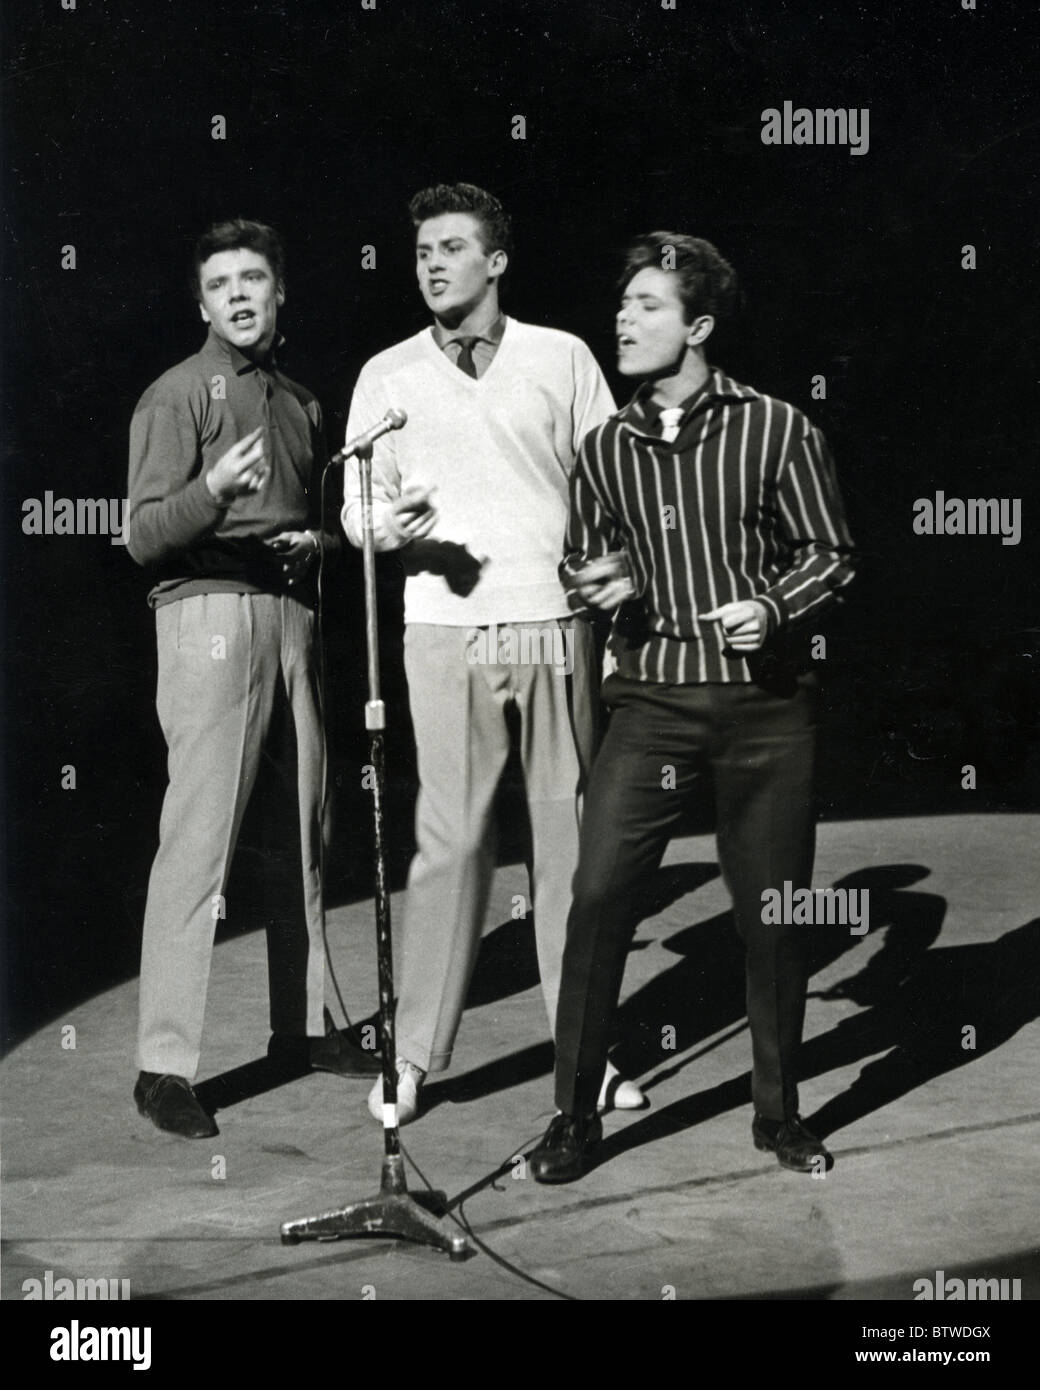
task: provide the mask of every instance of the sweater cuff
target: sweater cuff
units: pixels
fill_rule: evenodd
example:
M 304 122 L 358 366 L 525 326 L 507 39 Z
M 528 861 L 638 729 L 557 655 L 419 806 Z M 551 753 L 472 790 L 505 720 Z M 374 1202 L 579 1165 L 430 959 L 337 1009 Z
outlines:
M 214 495 L 208 484 L 209 471 L 202 473 L 184 488 L 188 495 L 197 494 L 200 499 L 204 499 L 213 513 L 217 514 L 226 511 L 232 501 L 223 502 Z M 192 503 L 197 499 L 192 496 Z

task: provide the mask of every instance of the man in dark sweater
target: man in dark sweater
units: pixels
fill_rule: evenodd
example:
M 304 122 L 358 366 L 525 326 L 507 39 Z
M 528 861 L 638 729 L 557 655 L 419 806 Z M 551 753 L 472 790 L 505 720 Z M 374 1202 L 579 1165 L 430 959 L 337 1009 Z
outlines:
M 595 1103 L 639 898 L 690 801 L 713 786 L 720 866 L 733 900 L 735 924 L 746 949 L 747 1005 L 753 1056 L 754 1143 L 793 1169 L 810 1172 L 830 1166 L 830 1156 L 798 1118 L 797 1063 L 805 1006 L 807 925 L 766 920 L 763 894 L 808 888 L 815 848 L 812 803 L 816 677 L 798 661 L 793 628 L 815 621 L 852 577 L 850 538 L 826 442 L 799 410 L 738 383 L 707 364 L 705 345 L 716 323 L 736 305 L 736 276 L 714 247 L 700 239 L 663 232 L 644 238 L 629 252 L 616 324 L 620 373 L 646 379 L 627 407 L 584 438 L 571 483 L 571 505 L 562 575 L 578 607 L 619 608 L 611 645 L 618 668 L 603 685 L 612 721 L 593 768 L 586 800 L 557 1017 L 556 1116 L 530 1162 L 536 1180 L 555 1183 L 582 1176 L 588 1149 L 602 1134 Z
M 272 1055 L 349 1076 L 374 1076 L 379 1062 L 335 1030 L 324 1006 L 325 968 L 321 866 L 323 737 L 314 664 L 313 572 L 322 550 L 337 542 L 310 527 L 325 451 L 320 407 L 313 396 L 278 370 L 276 315 L 285 298 L 282 247 L 274 230 L 260 223 L 238 220 L 214 225 L 196 244 L 193 285 L 208 336 L 200 351 L 166 372 L 141 397 L 131 423 L 126 541 L 133 559 L 155 571 L 149 602 L 155 611 L 158 654 L 157 711 L 168 746 L 169 784 L 162 809 L 160 843 L 150 877 L 143 936 L 138 1045 L 137 1108 L 161 1129 L 187 1137 L 209 1137 L 218 1131 L 191 1088 L 199 1060 L 212 947 L 239 830 L 275 709 L 288 707 L 295 733 L 306 947 L 269 943 L 269 970 L 292 976 L 271 981 Z

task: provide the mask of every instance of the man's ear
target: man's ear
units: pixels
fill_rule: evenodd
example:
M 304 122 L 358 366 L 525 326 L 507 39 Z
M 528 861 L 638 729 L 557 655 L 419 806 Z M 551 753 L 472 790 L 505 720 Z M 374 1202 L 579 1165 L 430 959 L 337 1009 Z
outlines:
M 703 345 L 713 331 L 715 324 L 714 316 L 708 315 L 700 315 L 690 324 L 685 342 L 688 347 L 698 347 Z
M 285 303 L 285 291 L 284 282 L 278 281 L 276 288 L 275 297 L 276 304 L 279 308 Z
M 206 310 L 204 305 L 200 299 L 198 305 L 203 322 L 208 325 L 211 324 L 211 319 Z
M 489 278 L 495 279 L 499 278 L 504 274 L 508 264 L 508 256 L 504 249 L 497 249 L 489 256 Z

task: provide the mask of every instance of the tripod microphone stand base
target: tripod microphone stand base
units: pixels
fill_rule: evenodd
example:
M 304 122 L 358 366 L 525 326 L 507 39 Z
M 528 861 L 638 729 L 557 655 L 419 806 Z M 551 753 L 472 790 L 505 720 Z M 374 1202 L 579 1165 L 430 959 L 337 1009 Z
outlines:
M 416 1197 L 408 1192 L 402 1157 L 398 1154 L 383 1157 L 380 1194 L 316 1216 L 285 1222 L 280 1227 L 282 1244 L 295 1245 L 304 1240 L 329 1240 L 360 1236 L 395 1236 L 431 1246 L 446 1252 L 452 1261 L 463 1261 L 475 1253 L 465 1235 L 449 1233 L 426 1206 L 443 1209 L 446 1197 L 442 1192 L 423 1193 Z

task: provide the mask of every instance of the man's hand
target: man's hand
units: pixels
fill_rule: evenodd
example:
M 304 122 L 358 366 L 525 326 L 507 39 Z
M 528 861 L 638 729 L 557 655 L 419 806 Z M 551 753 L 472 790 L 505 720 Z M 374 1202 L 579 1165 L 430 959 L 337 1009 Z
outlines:
M 726 603 L 715 610 L 697 615 L 700 619 L 720 621 L 728 646 L 736 651 L 751 652 L 758 650 L 764 642 L 768 632 L 769 618 L 768 611 L 763 604 L 755 600 Z
M 428 535 L 437 522 L 438 514 L 431 500 L 433 490 L 414 484 L 405 488 L 400 497 L 396 499 L 391 508 L 392 528 L 408 542 Z
M 283 560 L 282 570 L 287 576 L 288 585 L 292 585 L 306 574 L 311 565 L 318 556 L 320 549 L 316 535 L 309 531 L 284 531 L 266 540 L 265 544 L 277 553 Z
M 629 573 L 628 559 L 624 552 L 613 552 L 605 556 L 590 561 L 571 577 L 571 587 L 587 605 L 610 611 L 635 595 L 635 588 Z
M 236 497 L 261 490 L 269 473 L 264 454 L 263 429 L 262 425 L 249 433 L 229 448 L 206 475 L 207 486 L 214 499 L 222 505 L 229 505 Z

